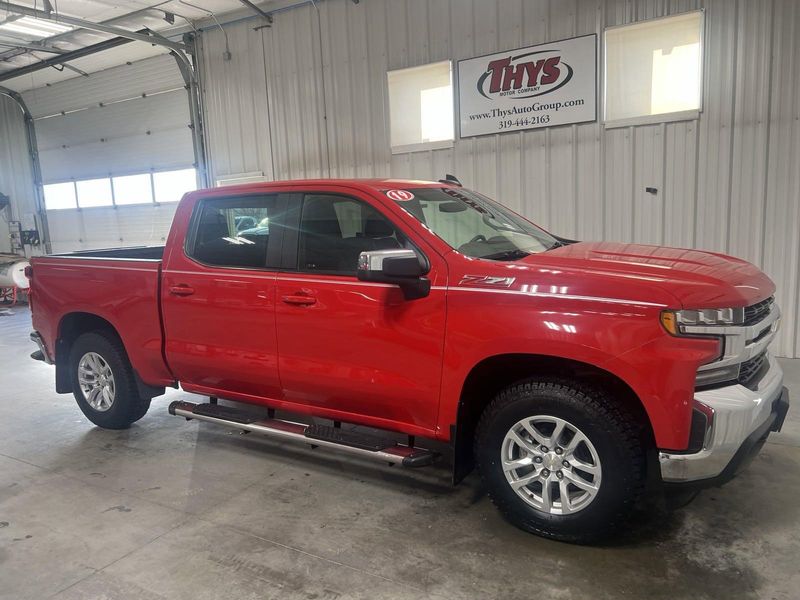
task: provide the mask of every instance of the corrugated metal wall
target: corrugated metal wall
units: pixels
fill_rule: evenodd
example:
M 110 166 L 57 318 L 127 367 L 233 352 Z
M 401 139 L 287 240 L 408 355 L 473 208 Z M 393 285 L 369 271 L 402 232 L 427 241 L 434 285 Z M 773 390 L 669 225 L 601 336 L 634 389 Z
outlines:
M 788 0 L 371 0 L 356 4 L 346 0 L 318 2 L 319 15 L 311 5 L 276 14 L 272 28 L 253 30 L 258 21 L 245 21 L 228 27 L 234 59 L 222 61 L 222 35 L 214 29 L 203 34 L 207 121 L 212 167 L 216 176 L 259 171 L 272 178 L 386 176 L 437 179 L 447 172 L 454 173 L 467 185 L 496 198 L 558 234 L 579 239 L 609 239 L 700 248 L 730 253 L 758 264 L 778 283 L 778 299 L 786 315 L 775 351 L 782 356 L 800 356 L 800 65 L 800 1 Z M 601 33 L 604 27 L 696 9 L 706 8 L 705 93 L 700 120 L 606 130 L 599 122 L 455 141 L 454 148 L 396 155 L 390 154 L 386 71 L 446 59 L 457 59 L 594 32 Z M 658 187 L 658 195 L 646 194 L 645 186 Z
M 10 246 L 8 226 L 6 220 L 23 220 L 25 215 L 35 213 L 34 183 L 26 136 L 23 114 L 18 104 L 7 96 L 0 94 L 0 192 L 11 198 L 11 214 L 8 208 L 0 213 L 0 252 L 10 252 Z

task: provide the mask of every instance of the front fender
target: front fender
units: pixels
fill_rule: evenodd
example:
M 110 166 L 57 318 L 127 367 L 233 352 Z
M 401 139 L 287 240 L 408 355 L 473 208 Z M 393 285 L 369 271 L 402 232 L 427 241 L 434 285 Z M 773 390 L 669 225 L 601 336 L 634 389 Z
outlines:
M 458 408 L 470 373 L 481 362 L 493 356 L 512 354 L 540 356 L 583 363 L 608 373 L 628 386 L 641 402 L 651 424 L 657 444 L 665 448 L 682 448 L 688 443 L 694 378 L 698 366 L 712 359 L 718 350 L 717 341 L 671 337 L 660 326 L 658 307 L 630 305 L 607 305 L 599 307 L 590 302 L 542 300 L 534 308 L 529 301 L 521 302 L 514 296 L 508 296 L 501 307 L 492 306 L 492 313 L 487 315 L 486 307 L 470 306 L 457 298 L 448 302 L 448 321 L 438 430 L 442 439 L 450 439 L 458 420 Z

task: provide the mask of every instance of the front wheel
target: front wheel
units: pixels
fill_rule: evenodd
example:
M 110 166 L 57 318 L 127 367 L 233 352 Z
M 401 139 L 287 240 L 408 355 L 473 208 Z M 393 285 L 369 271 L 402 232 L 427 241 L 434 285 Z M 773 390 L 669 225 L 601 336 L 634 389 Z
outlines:
M 612 533 L 632 510 L 643 492 L 645 477 L 645 461 L 638 422 L 603 390 L 574 385 L 567 381 L 542 379 L 524 382 L 507 388 L 492 401 L 482 415 L 476 431 L 475 452 L 479 469 L 493 501 L 508 520 L 523 529 L 542 536 L 569 542 L 584 543 L 595 541 Z
M 124 429 L 144 416 L 149 408 L 150 400 L 140 398 L 132 369 L 121 341 L 112 333 L 101 330 L 82 334 L 73 343 L 70 351 L 69 364 L 73 387 L 73 394 L 82 412 L 94 424 L 107 429 Z

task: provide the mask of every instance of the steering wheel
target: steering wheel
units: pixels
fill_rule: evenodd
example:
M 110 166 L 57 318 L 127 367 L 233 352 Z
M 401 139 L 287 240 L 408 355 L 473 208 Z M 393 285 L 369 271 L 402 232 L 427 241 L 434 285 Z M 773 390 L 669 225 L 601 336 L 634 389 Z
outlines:
M 479 234 L 475 236 L 467 243 L 469 244 L 481 241 L 486 243 L 487 239 L 483 234 Z

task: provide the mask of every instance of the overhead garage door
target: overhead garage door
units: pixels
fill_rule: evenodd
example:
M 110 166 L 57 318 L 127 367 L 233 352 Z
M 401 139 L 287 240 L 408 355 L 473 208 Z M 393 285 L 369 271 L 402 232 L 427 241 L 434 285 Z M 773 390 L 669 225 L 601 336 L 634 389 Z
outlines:
M 163 242 L 174 214 L 175 202 L 185 190 L 195 188 L 194 161 L 187 94 L 175 60 L 167 54 L 25 92 L 24 97 L 35 120 L 53 252 L 102 247 L 158 244 Z

